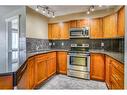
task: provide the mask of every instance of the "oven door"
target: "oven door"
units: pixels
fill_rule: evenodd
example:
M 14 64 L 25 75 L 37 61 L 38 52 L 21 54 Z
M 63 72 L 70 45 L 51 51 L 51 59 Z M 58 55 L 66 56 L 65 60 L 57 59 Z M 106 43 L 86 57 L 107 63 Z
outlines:
M 73 55 L 68 55 L 68 69 L 75 70 L 86 71 L 90 71 L 90 56 L 81 55 L 77 55 L 71 54 Z

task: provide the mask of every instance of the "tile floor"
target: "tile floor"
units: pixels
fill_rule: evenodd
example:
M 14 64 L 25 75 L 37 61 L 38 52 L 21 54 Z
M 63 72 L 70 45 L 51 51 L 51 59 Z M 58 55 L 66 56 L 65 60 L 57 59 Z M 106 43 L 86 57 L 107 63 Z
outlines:
M 47 89 L 52 90 L 52 89 L 55 90 L 61 89 L 59 90 L 66 89 L 68 90 L 71 89 L 75 90 L 80 89 L 78 90 L 82 89 L 81 90 L 85 89 L 83 90 L 88 89 L 86 90 L 91 89 L 92 90 L 96 89 L 100 90 L 98 89 L 107 89 L 107 87 L 105 83 L 103 82 L 95 81 L 91 80 L 77 79 L 79 78 L 67 77 L 69 76 L 58 74 L 60 75 L 57 75 L 52 78 L 50 79 L 52 80 L 46 81 L 48 82 L 41 86 L 40 89 L 44 89 L 47 90 L 45 89 L 49 90 Z

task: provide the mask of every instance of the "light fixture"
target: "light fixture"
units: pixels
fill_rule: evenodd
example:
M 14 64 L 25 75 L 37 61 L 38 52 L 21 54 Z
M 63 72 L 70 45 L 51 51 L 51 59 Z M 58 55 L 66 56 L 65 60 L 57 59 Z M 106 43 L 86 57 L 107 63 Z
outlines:
M 90 14 L 90 11 L 88 9 L 87 14 Z
M 34 10 L 42 12 L 42 14 L 48 17 L 53 17 L 54 19 L 55 15 L 55 14 L 53 10 L 47 6 L 43 5 L 44 6 L 37 5 L 36 9 Z
M 96 10 L 94 8 L 94 6 L 91 6 L 90 10 L 92 11 Z
M 35 10 L 38 11 L 39 11 L 38 5 Z
M 52 17 L 53 18 L 55 18 L 54 11 Z

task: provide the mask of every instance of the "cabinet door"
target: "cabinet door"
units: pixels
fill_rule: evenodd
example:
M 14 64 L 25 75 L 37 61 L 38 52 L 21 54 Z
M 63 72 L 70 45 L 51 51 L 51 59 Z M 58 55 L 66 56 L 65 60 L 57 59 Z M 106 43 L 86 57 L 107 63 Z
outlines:
M 4 76 L 0 76 L 0 88 L 2 91 L 2 89 L 4 90 L 11 89 L 9 90 L 13 89 L 13 76 L 11 75 L 2 75 Z
M 86 26 L 88 27 L 89 25 L 89 19 L 83 19 L 81 20 L 77 20 L 77 26 L 78 28 L 82 28 Z
M 21 77 L 20 81 L 18 82 L 17 87 L 19 89 L 29 89 L 29 73 L 28 75 L 29 71 L 28 66 L 27 67 L 25 70 L 25 71 Z
M 106 55 L 106 60 L 105 64 L 106 68 L 106 75 L 105 73 L 106 77 L 105 75 L 105 81 L 109 89 L 111 88 L 111 58 L 107 56 Z
M 34 88 L 35 84 L 35 65 L 34 60 L 35 62 L 34 58 L 35 57 L 28 59 L 28 69 L 29 83 L 29 88 L 32 88 L 30 89 Z
M 52 38 L 52 24 L 48 24 L 48 39 L 51 40 Z
M 96 39 L 99 38 L 103 38 L 102 24 L 102 19 L 100 18 L 96 18 L 98 19 L 91 19 L 90 22 L 90 38 Z
M 70 28 L 77 28 L 77 20 L 73 20 L 71 21 L 70 22 Z
M 57 23 L 53 24 L 52 25 L 52 39 L 59 39 L 60 35 L 60 25 Z
M 56 57 L 52 58 L 51 58 L 47 60 L 47 71 L 48 77 L 49 77 L 54 74 L 56 73 Z
M 41 59 L 41 57 L 39 61 L 36 61 L 35 65 L 36 67 L 36 74 L 35 72 L 36 76 L 36 85 L 41 83 L 42 82 L 47 78 L 46 71 L 47 67 L 46 69 L 46 59 L 43 59 L 44 57 Z
M 119 10 L 118 15 L 118 36 L 120 37 L 124 37 L 125 31 L 125 7 L 123 7 Z
M 91 59 L 90 66 L 90 79 L 97 80 L 104 81 L 105 77 L 104 79 L 104 73 L 105 75 L 104 70 L 105 72 L 104 63 L 104 55 L 103 54 L 99 54 L 95 53 L 97 54 L 93 53 L 89 56 L 91 57 L 90 61 Z
M 67 52 L 57 52 L 57 72 L 63 74 L 67 74 Z
M 104 38 L 113 38 L 117 37 L 117 14 L 112 14 L 114 15 L 110 15 L 103 18 L 103 30 Z
M 69 23 L 67 22 L 63 22 L 65 23 L 60 23 L 60 39 L 69 39 Z

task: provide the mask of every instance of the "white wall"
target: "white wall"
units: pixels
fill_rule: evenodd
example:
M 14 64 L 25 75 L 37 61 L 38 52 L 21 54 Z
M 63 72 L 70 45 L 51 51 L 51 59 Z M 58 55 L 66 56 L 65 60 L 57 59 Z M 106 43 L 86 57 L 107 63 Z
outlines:
M 27 6 L 26 17 L 26 37 L 31 38 L 47 39 L 48 39 L 48 18 L 40 14 L 32 9 L 28 7 Z

